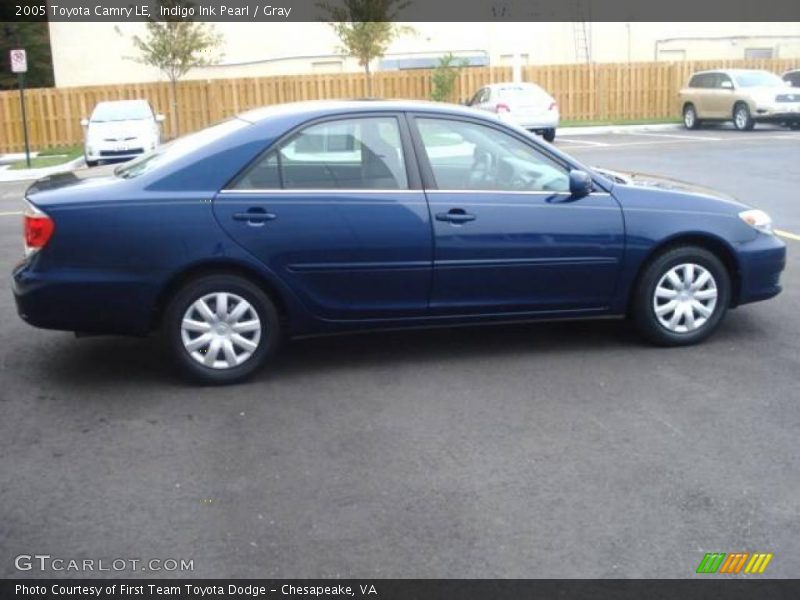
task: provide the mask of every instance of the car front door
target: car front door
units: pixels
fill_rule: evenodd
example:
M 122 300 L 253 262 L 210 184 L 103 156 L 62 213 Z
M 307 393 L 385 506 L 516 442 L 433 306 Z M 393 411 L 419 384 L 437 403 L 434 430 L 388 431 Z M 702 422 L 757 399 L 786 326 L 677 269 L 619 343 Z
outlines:
M 597 312 L 608 306 L 614 294 L 624 246 L 624 227 L 620 206 L 610 194 L 599 191 L 578 199 L 569 193 L 569 166 L 540 147 L 535 141 L 501 126 L 463 118 L 447 118 L 418 115 L 412 121 L 412 132 L 415 136 L 434 228 L 434 263 L 431 314 L 534 312 L 562 313 L 579 311 Z
M 415 162 L 409 158 L 409 131 L 403 115 L 382 113 L 313 122 L 268 150 L 223 190 L 213 202 L 216 218 L 231 237 L 261 261 L 294 292 L 311 311 L 322 318 L 340 320 L 410 316 L 426 313 L 430 289 L 432 260 L 431 223 Z
M 709 99 L 709 113 L 715 118 L 724 119 L 728 119 L 732 118 L 733 108 L 735 98 L 734 85 L 732 80 L 725 72 L 716 74 L 713 82 L 714 88 L 710 90 Z

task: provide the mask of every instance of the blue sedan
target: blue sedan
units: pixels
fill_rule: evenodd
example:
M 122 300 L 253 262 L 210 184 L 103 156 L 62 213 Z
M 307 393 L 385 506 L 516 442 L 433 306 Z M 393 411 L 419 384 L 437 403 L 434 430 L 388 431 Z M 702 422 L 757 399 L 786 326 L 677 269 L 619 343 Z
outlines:
M 728 308 L 778 295 L 786 251 L 766 214 L 709 191 L 658 178 L 645 178 L 591 169 L 514 126 L 472 109 L 431 103 L 356 101 L 281 105 L 246 113 L 163 147 L 117 169 L 113 177 L 83 180 L 67 174 L 38 181 L 27 191 L 25 223 L 26 259 L 13 271 L 13 287 L 20 316 L 31 325 L 88 334 L 144 335 L 159 329 L 179 367 L 206 384 L 241 381 L 271 359 L 282 338 L 363 329 L 430 326 L 496 321 L 613 316 L 631 318 L 646 338 L 659 345 L 686 345 L 701 341 L 716 329 Z

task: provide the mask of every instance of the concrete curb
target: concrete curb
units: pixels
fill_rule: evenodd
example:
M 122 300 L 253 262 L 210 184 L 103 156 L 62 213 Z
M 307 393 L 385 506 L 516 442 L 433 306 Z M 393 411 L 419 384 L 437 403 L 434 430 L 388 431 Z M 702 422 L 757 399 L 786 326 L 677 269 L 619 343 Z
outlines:
M 0 182 L 35 180 L 45 177 L 52 174 L 75 170 L 85 164 L 83 158 L 80 157 L 71 161 L 55 166 L 36 169 L 27 169 L 13 170 L 0 167 Z
M 662 124 L 621 125 L 587 126 L 564 127 L 557 129 L 557 137 L 564 137 L 582 135 L 592 135 L 649 131 L 666 131 L 679 130 L 684 127 L 678 123 L 666 123 Z

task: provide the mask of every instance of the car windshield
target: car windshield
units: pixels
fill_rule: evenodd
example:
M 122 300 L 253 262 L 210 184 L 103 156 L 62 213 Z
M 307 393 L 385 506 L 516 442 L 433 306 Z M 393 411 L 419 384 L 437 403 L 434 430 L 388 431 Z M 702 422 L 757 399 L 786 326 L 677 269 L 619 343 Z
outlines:
M 170 163 L 184 156 L 190 152 L 200 147 L 213 142 L 233 132 L 248 126 L 252 124 L 237 118 L 233 118 L 219 123 L 200 131 L 182 137 L 162 146 L 155 150 L 117 168 L 114 173 L 118 177 L 125 179 L 131 179 Z
M 506 86 L 498 89 L 498 97 L 504 100 L 517 102 L 522 101 L 538 100 L 546 98 L 547 94 L 539 87 L 535 85 L 529 84 L 528 85 Z
M 755 72 L 737 73 L 734 77 L 739 87 L 785 87 L 786 83 L 781 78 L 774 74 L 766 71 L 753 71 Z
M 153 115 L 152 111 L 148 103 L 143 101 L 126 101 L 122 102 L 104 102 L 97 105 L 90 120 L 94 123 L 120 121 L 153 119 Z

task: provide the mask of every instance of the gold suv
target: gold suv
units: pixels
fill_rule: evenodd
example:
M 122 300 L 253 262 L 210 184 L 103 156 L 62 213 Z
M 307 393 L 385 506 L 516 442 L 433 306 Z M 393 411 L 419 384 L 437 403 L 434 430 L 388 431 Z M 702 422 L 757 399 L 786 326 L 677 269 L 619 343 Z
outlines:
M 772 122 L 788 126 L 793 129 L 800 129 L 800 91 L 792 88 L 778 76 L 767 71 L 736 69 L 727 69 L 693 73 L 687 86 L 678 93 L 685 127 L 689 129 L 696 129 L 705 121 L 732 121 L 737 130 L 751 130 L 757 122 Z

